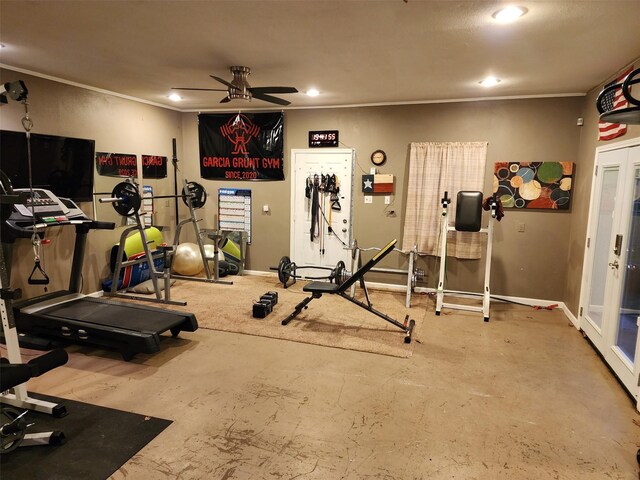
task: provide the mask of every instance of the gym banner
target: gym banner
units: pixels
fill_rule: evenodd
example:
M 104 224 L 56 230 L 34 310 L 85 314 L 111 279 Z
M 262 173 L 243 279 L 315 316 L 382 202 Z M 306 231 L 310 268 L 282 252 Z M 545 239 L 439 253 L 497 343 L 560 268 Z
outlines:
M 161 179 L 167 177 L 167 156 L 161 156 L 141 155 L 142 163 L 142 168 L 143 178 L 152 179 Z
M 102 176 L 123 177 L 137 177 L 137 156 L 134 154 L 127 154 L 100 152 L 96 152 L 96 165 L 97 173 Z
M 201 177 L 207 179 L 248 180 L 284 180 L 283 149 L 284 113 L 269 113 L 198 114 Z

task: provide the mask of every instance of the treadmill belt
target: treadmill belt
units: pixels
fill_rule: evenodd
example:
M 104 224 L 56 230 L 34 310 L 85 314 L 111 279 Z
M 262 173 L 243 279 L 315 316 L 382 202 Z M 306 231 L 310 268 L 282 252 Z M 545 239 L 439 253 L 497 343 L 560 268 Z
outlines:
M 71 319 L 88 323 L 129 330 L 162 332 L 181 324 L 185 319 L 185 314 L 157 309 L 149 309 L 131 304 L 124 304 L 113 302 L 105 302 L 92 298 L 85 297 L 38 311 L 35 315 L 44 315 L 66 319 Z

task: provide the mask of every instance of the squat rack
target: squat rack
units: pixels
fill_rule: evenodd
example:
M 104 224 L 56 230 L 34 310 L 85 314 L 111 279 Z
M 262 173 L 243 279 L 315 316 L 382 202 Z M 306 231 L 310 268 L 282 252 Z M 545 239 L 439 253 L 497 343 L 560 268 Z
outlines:
M 218 283 L 230 285 L 234 282 L 220 280 L 218 274 L 218 240 L 222 235 L 210 236 L 214 241 L 214 272 L 212 278 L 202 239 L 202 233 L 198 225 L 199 220 L 195 217 L 195 209 L 200 208 L 206 203 L 207 194 L 203 187 L 195 182 L 188 182 L 183 179 L 183 188 L 182 195 L 164 195 L 148 197 L 153 199 L 168 198 L 182 198 L 184 202 L 189 208 L 190 216 L 177 224 L 173 246 L 156 246 L 157 251 L 152 253 L 147 238 L 145 228 L 140 218 L 139 209 L 141 205 L 142 198 L 133 179 L 129 179 L 115 186 L 109 198 L 100 198 L 99 203 L 111 203 L 115 211 L 121 215 L 128 217 L 134 217 L 135 224 L 122 232 L 120 239 L 113 275 L 111 288 L 109 292 L 104 293 L 109 296 L 129 298 L 159 303 L 178 305 L 187 305 L 184 301 L 170 300 L 170 282 L 172 278 L 211 283 Z M 190 277 L 172 274 L 172 260 L 178 245 L 182 227 L 187 223 L 192 223 L 207 278 Z M 120 292 L 118 288 L 119 276 L 123 268 L 142 263 L 147 263 L 156 298 L 143 297 Z M 140 235 L 144 252 L 139 258 L 123 260 L 125 242 L 129 234 L 137 230 Z M 158 272 L 155 267 L 154 258 L 164 257 L 164 272 Z M 164 281 L 164 289 L 160 289 L 159 278 Z

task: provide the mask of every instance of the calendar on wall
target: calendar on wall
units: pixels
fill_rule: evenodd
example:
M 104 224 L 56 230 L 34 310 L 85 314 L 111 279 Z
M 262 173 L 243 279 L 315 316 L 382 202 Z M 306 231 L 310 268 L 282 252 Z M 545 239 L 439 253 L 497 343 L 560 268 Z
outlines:
M 230 231 L 243 231 L 247 232 L 247 243 L 251 244 L 251 189 L 242 189 L 220 188 L 218 191 L 218 229 Z

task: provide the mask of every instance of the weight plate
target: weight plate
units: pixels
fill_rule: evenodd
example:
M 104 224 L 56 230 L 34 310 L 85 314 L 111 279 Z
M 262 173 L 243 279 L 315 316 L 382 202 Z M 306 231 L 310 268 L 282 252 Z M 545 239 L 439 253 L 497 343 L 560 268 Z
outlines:
M 278 278 L 285 287 L 287 283 L 291 276 L 291 259 L 287 256 L 283 256 L 280 260 L 278 267 Z
M 4 432 L 0 439 L 0 454 L 8 453 L 18 448 L 23 440 L 24 438 L 27 425 L 25 421 L 21 419 L 16 422 L 18 427 L 15 432 L 6 434 Z M 15 421 L 20 414 L 18 410 L 6 407 L 0 410 L 0 425 L 4 426 L 10 424 Z
M 345 274 L 346 270 L 345 269 L 345 265 L 343 261 L 339 261 L 337 264 L 335 269 L 334 280 L 337 285 L 341 285 L 346 281 Z
M 121 182 L 115 186 L 112 192 L 112 197 L 121 199 L 120 201 L 113 203 L 114 210 L 119 214 L 123 216 L 132 216 L 140 209 L 141 203 L 141 198 L 138 189 L 134 184 L 126 182 Z
M 191 181 L 186 184 L 186 186 L 182 191 L 182 199 L 185 205 L 189 207 L 189 201 L 191 202 L 191 206 L 195 209 L 201 208 L 205 205 L 207 198 L 207 193 L 203 186 L 196 182 Z

